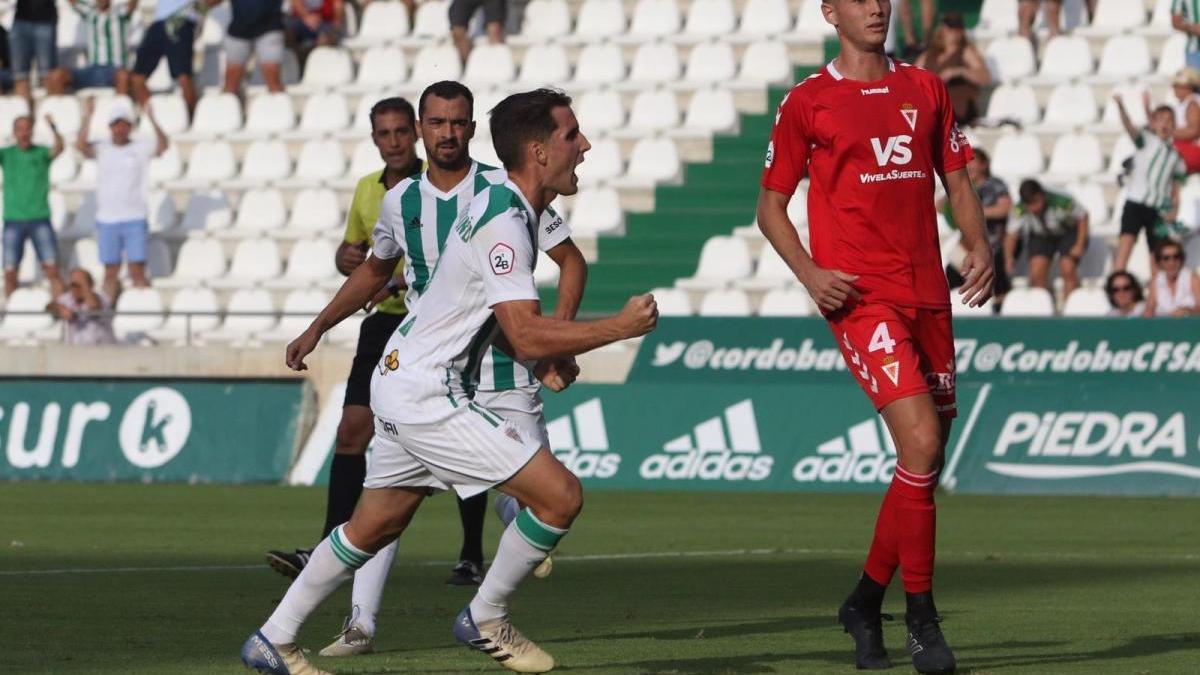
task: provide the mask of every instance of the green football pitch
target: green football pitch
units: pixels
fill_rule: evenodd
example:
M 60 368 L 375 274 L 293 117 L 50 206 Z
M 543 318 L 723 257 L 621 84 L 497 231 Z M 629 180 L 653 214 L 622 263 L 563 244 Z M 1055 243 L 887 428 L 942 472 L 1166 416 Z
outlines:
M 849 640 L 834 623 L 835 608 L 856 580 L 877 497 L 773 494 L 661 494 L 593 492 L 548 581 L 529 580 L 514 602 L 514 622 L 555 656 L 562 671 L 589 673 L 853 673 Z M 264 549 L 307 544 L 317 532 L 325 501 L 322 488 L 9 484 L 0 487 L 0 576 L 4 618 L 0 623 L 0 669 L 7 673 L 240 673 L 239 646 L 279 600 L 287 583 L 262 563 Z M 937 589 L 944 629 L 965 673 L 1200 673 L 1200 524 L 1200 501 L 1171 500 L 942 497 L 940 501 Z M 459 543 L 459 528 L 452 498 L 429 499 L 405 537 L 385 597 L 376 654 L 349 660 L 316 658 L 318 665 L 343 673 L 504 672 L 485 657 L 455 645 L 449 632 L 452 619 L 471 591 L 443 585 Z M 299 641 L 316 652 L 336 634 L 349 601 L 346 588 L 327 601 L 310 620 Z M 911 672 L 903 651 L 903 595 L 893 589 L 884 606 L 898 618 L 884 628 L 898 672 Z M 487 547 L 492 551 L 500 526 L 489 515 Z

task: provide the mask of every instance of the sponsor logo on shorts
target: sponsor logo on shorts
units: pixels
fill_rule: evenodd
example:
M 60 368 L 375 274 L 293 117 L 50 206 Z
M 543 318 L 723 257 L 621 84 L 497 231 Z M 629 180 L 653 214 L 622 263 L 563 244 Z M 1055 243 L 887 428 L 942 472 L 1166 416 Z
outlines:
M 504 243 L 496 243 L 489 253 L 489 263 L 494 274 L 499 275 L 508 275 L 512 270 L 515 258 L 515 252 L 511 247 Z
M 547 422 L 547 428 L 551 449 L 559 460 L 580 478 L 591 478 L 602 479 L 613 478 L 618 472 L 622 456 L 610 451 L 607 428 L 600 398 L 593 398 L 574 407 L 571 414 L 558 417 Z
M 664 443 L 663 453 L 651 455 L 642 462 L 639 472 L 643 479 L 690 480 L 762 481 L 770 477 L 774 462 L 774 457 L 762 453 L 757 422 L 752 400 L 746 399 L 725 408 L 723 415 L 715 416 L 697 424 L 691 432 Z

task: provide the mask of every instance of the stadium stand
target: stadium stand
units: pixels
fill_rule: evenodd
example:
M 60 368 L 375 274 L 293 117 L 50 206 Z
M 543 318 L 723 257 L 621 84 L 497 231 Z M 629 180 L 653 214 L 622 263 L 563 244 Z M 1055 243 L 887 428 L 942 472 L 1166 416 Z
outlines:
M 358 176 L 379 167 L 378 155 L 367 138 L 369 107 L 384 94 L 414 97 L 430 80 L 461 77 L 477 92 L 476 119 L 508 92 L 555 83 L 576 97 L 576 110 L 594 146 L 579 171 L 582 190 L 574 197 L 560 201 L 592 266 L 584 311 L 612 310 L 630 294 L 658 287 L 664 314 L 797 316 L 816 310 L 752 223 L 762 159 L 775 108 L 790 85 L 829 57 L 819 0 L 531 0 L 520 31 L 504 45 L 477 44 L 464 68 L 450 41 L 445 1 L 421 2 L 411 25 L 401 3 L 379 0 L 368 5 L 357 32 L 340 46 L 315 48 L 300 79 L 293 64 L 285 69 L 288 93 L 272 94 L 251 83 L 244 101 L 220 92 L 222 13 L 211 13 L 195 51 L 202 94 L 193 122 L 164 71 L 151 78 L 153 107 L 173 146 L 151 166 L 154 289 L 119 301 L 117 309 L 149 313 L 117 321 L 118 334 L 174 341 L 258 342 L 284 340 L 299 323 L 291 313 L 312 313 L 318 292 L 327 294 L 341 279 L 332 266 L 332 251 L 341 235 L 343 212 Z M 1122 92 L 1137 123 L 1142 123 L 1141 91 L 1167 102 L 1169 77 L 1183 64 L 1183 36 L 1171 31 L 1168 0 L 1099 0 L 1094 24 L 1085 27 L 1080 3 L 1064 3 L 1065 34 L 1034 44 L 1016 35 L 1016 0 L 984 0 L 980 6 L 945 0 L 979 21 L 972 33 L 997 80 L 982 125 L 965 131 L 975 144 L 992 152 L 992 169 L 1014 192 L 1020 179 L 1034 177 L 1081 200 L 1091 216 L 1093 234 L 1078 298 L 1058 299 L 1027 290 L 1022 276 L 1005 304 L 1005 315 L 1095 314 L 1096 288 L 1107 272 L 1123 201 L 1117 174 L 1134 147 L 1121 130 L 1110 95 Z M 94 236 L 94 164 L 67 150 L 53 165 L 54 218 L 70 262 L 98 271 Z M 65 136 L 79 128 L 84 98 L 98 99 L 90 135 L 106 134 L 104 110 L 117 99 L 107 90 L 86 90 L 64 97 L 37 91 L 39 113 L 52 113 Z M 11 314 L 0 321 L 0 340 L 58 339 L 50 318 Z M 7 310 L 40 309 L 45 290 L 36 264 L 22 268 L 23 288 L 6 301 Z M 61 11 L 60 46 L 67 64 L 79 59 L 82 47 L 72 11 Z M 1193 177 L 1185 189 L 1181 220 L 1194 228 L 1200 218 L 1200 180 Z M 0 142 L 8 142 L 12 118 L 27 111 L 25 100 L 0 96 Z M 484 122 L 471 149 L 480 160 L 496 162 Z M 802 187 L 790 210 L 802 238 L 808 238 Z M 1146 282 L 1148 258 L 1143 241 L 1134 252 L 1131 270 Z M 135 41 L 148 21 L 144 6 L 135 20 Z M 332 339 L 352 340 L 355 326 L 347 325 Z M 239 313 L 278 311 L 285 316 L 253 317 Z M 238 312 L 222 319 L 188 312 Z M 48 142 L 48 130 L 39 122 L 36 142 Z M 9 16 L 13 3 L 2 1 L 0 15 Z M 151 134 L 144 122 L 135 133 Z

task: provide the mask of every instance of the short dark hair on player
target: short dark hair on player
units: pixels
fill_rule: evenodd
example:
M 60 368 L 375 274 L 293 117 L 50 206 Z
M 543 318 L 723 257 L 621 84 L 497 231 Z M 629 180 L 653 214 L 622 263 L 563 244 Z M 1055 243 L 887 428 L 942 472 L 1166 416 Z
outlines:
M 378 101 L 371 108 L 369 116 L 373 132 L 375 128 L 376 117 L 381 114 L 388 113 L 399 113 L 405 115 L 408 119 L 410 124 L 415 127 L 416 121 L 416 115 L 412 105 L 404 97 L 389 97 Z
M 1152 111 L 1151 116 L 1157 116 L 1161 114 L 1165 114 L 1169 115 L 1174 119 L 1175 112 L 1173 108 L 1167 105 L 1159 105 Z
M 473 110 L 474 98 L 470 89 L 461 83 L 456 81 L 445 80 L 431 84 L 424 90 L 419 99 L 418 106 L 419 113 L 423 118 L 427 98 L 432 95 L 445 100 L 452 100 L 461 96 L 467 100 L 469 108 L 469 114 L 473 120 Z
M 556 123 L 552 115 L 552 110 L 559 107 L 570 107 L 572 98 L 560 90 L 542 88 L 511 95 L 503 100 L 490 111 L 490 124 L 495 152 L 505 168 L 510 170 L 519 169 L 524 163 L 524 149 L 529 142 L 546 140 L 556 129 Z
M 1019 187 L 1019 194 L 1021 201 L 1027 203 L 1033 199 L 1040 195 L 1044 195 L 1045 191 L 1042 185 L 1037 181 L 1033 179 L 1027 179 L 1022 181 Z

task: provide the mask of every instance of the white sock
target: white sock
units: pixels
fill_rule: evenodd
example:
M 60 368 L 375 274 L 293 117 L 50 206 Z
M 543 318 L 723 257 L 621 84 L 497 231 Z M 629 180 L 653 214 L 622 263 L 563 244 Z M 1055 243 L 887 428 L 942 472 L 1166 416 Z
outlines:
M 470 605 L 471 615 L 477 623 L 507 616 L 508 600 L 522 580 L 526 578 L 545 558 L 567 531 L 544 524 L 535 517 L 529 509 L 523 509 L 506 529 L 501 538 L 497 552 L 491 565 Z
M 356 622 L 367 635 L 375 636 L 377 616 L 380 607 L 385 584 L 398 548 L 398 539 L 377 552 L 373 558 L 359 569 L 354 575 L 352 598 L 352 621 Z
M 501 492 L 498 497 L 494 500 L 493 507 L 497 515 L 506 526 L 510 524 L 517 516 L 521 509 L 519 502 L 514 498 Z
M 293 643 L 302 624 L 316 607 L 358 568 L 362 566 L 371 559 L 372 555 L 353 546 L 344 535 L 344 525 L 337 527 L 315 548 L 302 572 L 292 584 L 274 612 L 260 630 L 273 645 Z

